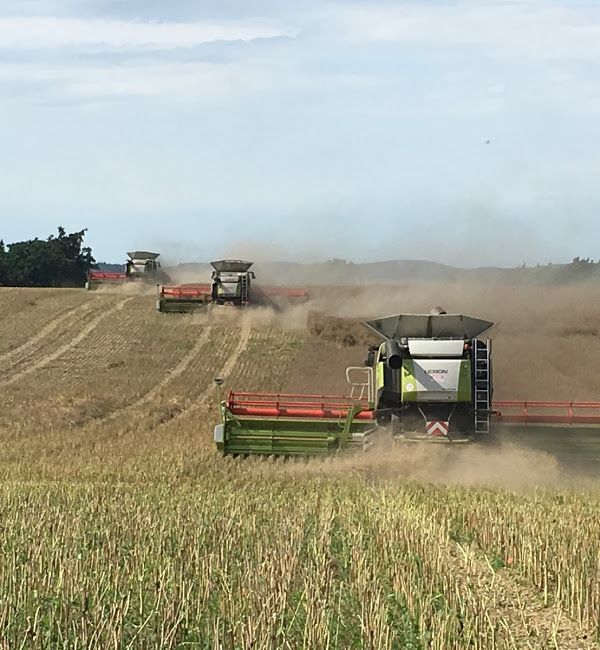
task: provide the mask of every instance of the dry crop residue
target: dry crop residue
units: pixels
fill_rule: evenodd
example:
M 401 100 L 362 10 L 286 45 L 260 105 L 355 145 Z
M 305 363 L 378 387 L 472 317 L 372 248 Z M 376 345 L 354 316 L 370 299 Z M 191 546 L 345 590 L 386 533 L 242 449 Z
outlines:
M 123 300 L 109 310 L 103 310 L 91 320 L 73 337 L 58 347 L 53 347 L 52 351 L 30 362 L 28 358 L 29 348 L 21 358 L 17 354 L 13 364 L 15 367 L 18 363 L 25 366 L 21 368 L 17 368 L 15 372 L 0 382 L 0 385 L 6 386 L 14 383 L 20 380 L 27 375 L 34 373 L 47 366 L 67 352 L 68 350 L 77 345 L 90 335 L 102 320 L 111 316 L 116 312 L 123 308 L 127 301 Z M 79 314 L 80 310 L 74 310 L 73 313 Z M 27 361 L 26 365 L 22 361 Z M 39 342 L 44 339 L 38 339 Z
M 311 305 L 333 329 L 304 328 L 303 311 L 278 314 L 271 310 L 219 312 L 213 320 L 157 314 L 152 297 L 103 294 L 0 291 L 27 320 L 27 332 L 16 332 L 10 310 L 0 310 L 0 321 L 7 333 L 4 380 L 21 375 L 3 386 L 3 408 L 0 414 L 0 506 L 3 513 L 0 618 L 9 647 L 25 647 L 34 640 L 61 638 L 65 644 L 99 649 L 132 645 L 174 647 L 177 643 L 200 646 L 206 638 L 241 647 L 315 647 L 548 648 L 596 648 L 600 622 L 600 527 L 598 486 L 568 483 L 552 454 L 527 450 L 509 441 L 491 447 L 451 449 L 443 446 L 394 446 L 381 439 L 368 454 L 307 461 L 220 458 L 214 451 L 211 433 L 218 416 L 212 379 L 221 375 L 236 390 L 344 392 L 344 366 L 362 364 L 368 339 L 340 336 L 347 323 L 360 329 L 360 317 L 429 309 L 433 304 L 495 320 L 496 387 L 502 397 L 585 398 L 598 392 L 595 322 L 600 315 L 595 287 L 570 294 L 559 287 L 545 292 L 543 303 L 529 288 L 466 288 L 448 287 L 396 288 L 319 289 Z

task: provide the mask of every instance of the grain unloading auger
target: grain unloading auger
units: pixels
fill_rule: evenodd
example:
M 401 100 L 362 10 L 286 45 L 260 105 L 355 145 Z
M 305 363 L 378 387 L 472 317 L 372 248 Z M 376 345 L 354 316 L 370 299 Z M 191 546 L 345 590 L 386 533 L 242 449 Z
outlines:
M 219 398 L 221 422 L 215 427 L 214 438 L 217 448 L 225 454 L 298 455 L 325 455 L 353 447 L 366 448 L 377 437 L 388 434 L 391 439 L 410 441 L 460 443 L 488 438 L 491 431 L 507 425 L 575 425 L 600 427 L 600 402 L 493 402 L 491 341 L 480 337 L 494 324 L 488 321 L 435 309 L 431 314 L 401 314 L 368 321 L 364 324 L 384 341 L 370 348 L 365 366 L 347 368 L 346 375 L 350 388 L 348 396 L 325 395 L 263 394 L 231 391 L 224 401 Z
M 100 285 L 104 284 L 116 286 L 136 281 L 140 281 L 157 283 L 169 281 L 169 276 L 161 269 L 161 265 L 157 258 L 161 254 L 145 251 L 132 251 L 127 253 L 128 259 L 125 264 L 123 271 L 111 271 L 89 270 L 85 287 L 90 290 L 95 288 Z
M 210 263 L 213 269 L 210 283 L 201 284 L 163 285 L 158 288 L 158 298 L 156 306 L 159 311 L 165 313 L 188 313 L 203 309 L 209 305 L 224 305 L 242 307 L 252 304 L 275 304 L 279 301 L 301 301 L 307 299 L 308 295 L 305 289 L 300 288 L 276 286 L 254 286 L 255 273 L 250 269 L 254 263 L 242 260 L 221 260 Z

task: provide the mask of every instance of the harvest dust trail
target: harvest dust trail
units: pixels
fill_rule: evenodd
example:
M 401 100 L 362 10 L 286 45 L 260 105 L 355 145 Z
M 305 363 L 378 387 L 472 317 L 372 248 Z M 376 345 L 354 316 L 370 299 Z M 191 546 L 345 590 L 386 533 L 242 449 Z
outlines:
M 224 378 L 228 377 L 236 365 L 241 354 L 245 351 L 250 337 L 251 327 L 246 323 L 242 323 L 238 345 L 223 367 L 221 369 L 218 376 Z M 211 391 L 211 386 L 205 391 L 205 395 Z
M 122 408 L 115 411 L 102 420 L 107 422 L 119 416 L 124 412 L 140 407 L 150 402 L 160 394 L 161 390 L 167 386 L 172 381 L 184 373 L 199 354 L 203 347 L 210 338 L 211 328 L 207 326 L 199 337 L 196 343 L 192 349 L 162 380 L 149 391 L 140 397 L 134 402 Z
M 57 348 L 50 354 L 42 358 L 38 361 L 28 366 L 5 381 L 0 382 L 2 386 L 10 385 L 21 379 L 25 376 L 41 369 L 45 367 L 74 347 L 83 341 L 99 324 L 103 320 L 111 316 L 122 309 L 132 298 L 126 298 L 112 308 L 102 313 L 91 321 L 74 337 L 67 343 Z
M 6 362 L 10 363 L 15 360 L 19 361 L 29 352 L 64 323 L 67 319 L 76 314 L 88 310 L 90 306 L 91 300 L 72 309 L 55 318 L 43 328 L 34 336 L 19 346 L 0 355 L 0 363 Z

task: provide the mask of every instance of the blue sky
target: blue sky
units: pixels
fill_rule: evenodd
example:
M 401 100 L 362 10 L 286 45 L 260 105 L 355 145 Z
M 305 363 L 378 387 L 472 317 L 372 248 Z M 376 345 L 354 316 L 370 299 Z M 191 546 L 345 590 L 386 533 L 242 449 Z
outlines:
M 576 255 L 600 258 L 600 2 L 553 1 L 485 2 L 252 1 L 0 0 L 0 236 L 9 241 L 50 234 L 59 223 L 70 229 L 89 228 L 88 240 L 98 259 L 120 261 L 125 250 L 144 247 L 162 251 L 166 261 L 199 260 L 230 255 L 267 259 L 321 260 L 336 256 L 359 261 L 398 258 L 423 258 L 462 265 L 540 263 L 569 260 Z

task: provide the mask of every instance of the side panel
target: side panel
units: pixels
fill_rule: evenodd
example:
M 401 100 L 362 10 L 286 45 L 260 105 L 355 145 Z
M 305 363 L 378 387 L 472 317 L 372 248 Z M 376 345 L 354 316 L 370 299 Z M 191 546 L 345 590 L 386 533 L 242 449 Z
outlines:
M 217 284 L 217 294 L 219 298 L 228 299 L 232 299 L 239 298 L 241 293 L 240 282 L 223 282 L 219 281 Z
M 404 359 L 401 374 L 401 393 L 403 402 L 470 402 L 472 398 L 471 377 L 471 362 L 467 359 L 436 360 L 432 359 Z
M 377 359 L 376 364 L 376 395 L 377 402 L 378 404 L 383 393 L 384 385 L 384 362 L 380 360 L 381 356 L 384 347 L 385 346 L 381 345 L 378 351 Z

